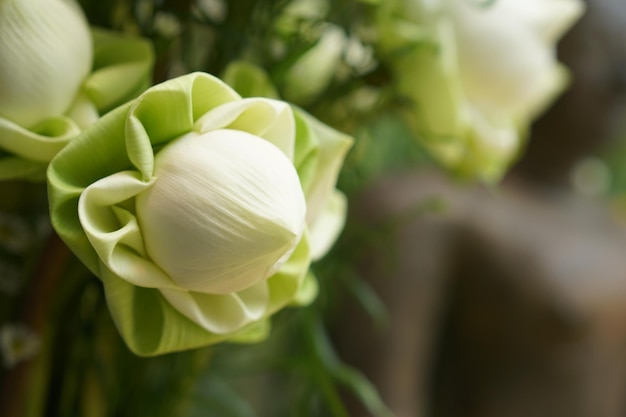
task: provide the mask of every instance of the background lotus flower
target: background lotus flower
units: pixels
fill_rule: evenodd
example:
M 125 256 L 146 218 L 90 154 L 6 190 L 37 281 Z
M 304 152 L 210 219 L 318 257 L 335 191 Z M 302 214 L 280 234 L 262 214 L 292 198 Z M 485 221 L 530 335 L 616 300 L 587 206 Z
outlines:
M 85 131 L 52 161 L 48 172 L 52 222 L 58 233 L 83 261 L 103 282 L 113 317 L 128 346 L 139 355 L 150 355 L 190 348 L 226 340 L 258 340 L 267 330 L 266 318 L 289 303 L 308 301 L 314 294 L 306 280 L 309 263 L 326 252 L 336 237 L 345 219 L 345 203 L 335 187 L 338 170 L 352 140 L 281 101 L 258 98 L 242 98 L 219 79 L 196 72 L 153 87 L 133 101 L 109 113 Z
M 0 116 L 24 127 L 29 128 L 50 117 L 60 115 L 66 112 L 74 100 L 83 81 L 91 69 L 93 51 L 88 23 L 77 5 L 65 0 L 5 0 L 0 3 L 0 92 Z
M 96 29 L 91 31 L 79 6 L 72 0 L 5 0 L 0 2 L 0 111 L 0 179 L 23 178 L 43 180 L 48 161 L 84 128 L 114 107 L 136 96 L 149 85 L 153 60 L 152 48 L 146 41 Z
M 410 100 L 409 119 L 423 142 L 445 165 L 465 175 L 477 176 L 490 182 L 500 178 L 519 150 L 529 124 L 567 84 L 567 72 L 556 60 L 555 43 L 582 13 L 583 5 L 579 0 L 533 0 L 529 1 L 501 0 L 483 3 L 463 0 L 413 1 L 404 0 L 389 2 L 382 6 L 379 22 L 380 44 L 397 79 L 397 90 Z

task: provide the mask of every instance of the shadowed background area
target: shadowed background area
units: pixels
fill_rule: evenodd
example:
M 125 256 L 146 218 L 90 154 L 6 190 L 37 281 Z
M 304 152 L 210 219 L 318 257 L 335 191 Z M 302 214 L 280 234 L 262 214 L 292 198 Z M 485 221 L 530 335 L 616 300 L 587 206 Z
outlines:
M 457 183 L 441 174 L 425 170 L 400 172 L 376 182 L 352 204 L 353 216 L 345 240 L 359 245 L 359 230 L 364 227 L 378 234 L 362 251 L 359 273 L 373 286 L 387 308 L 387 325 L 379 326 L 361 305 L 350 298 L 335 317 L 335 339 L 343 358 L 359 368 L 380 388 L 382 397 L 399 416 L 466 417 L 626 417 L 626 216 L 611 196 L 623 193 L 618 176 L 609 177 L 606 159 L 619 168 L 626 160 L 618 156 L 626 129 L 626 32 L 626 4 L 618 0 L 596 0 L 588 3 L 588 12 L 560 44 L 560 58 L 572 71 L 572 86 L 535 125 L 525 154 L 500 187 L 494 189 Z M 368 415 L 355 404 L 351 416 Z

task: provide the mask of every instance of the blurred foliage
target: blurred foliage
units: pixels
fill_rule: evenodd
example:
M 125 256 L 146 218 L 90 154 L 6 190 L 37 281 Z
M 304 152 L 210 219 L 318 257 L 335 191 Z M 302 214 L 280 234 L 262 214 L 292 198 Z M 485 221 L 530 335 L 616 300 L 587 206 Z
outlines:
M 601 156 L 605 158 L 607 164 L 610 172 L 610 184 L 609 193 L 610 195 L 618 198 L 626 196 L 626 133 L 623 137 L 616 141 L 603 152 Z
M 100 282 L 78 265 L 67 271 L 54 309 L 60 333 L 51 351 L 50 390 L 39 394 L 49 416 L 133 416 L 176 417 L 348 416 L 344 395 L 360 401 L 375 417 L 391 416 L 370 382 L 358 371 L 347 366 L 336 356 L 326 328 L 347 297 L 353 297 L 380 327 L 387 321 L 385 307 L 371 288 L 360 278 L 354 266 L 373 242 L 387 242 L 379 237 L 426 211 L 442 210 L 440 202 L 434 201 L 407 213 L 408 217 L 372 230 L 349 220 L 345 232 L 329 255 L 312 268 L 320 282 L 320 295 L 313 305 L 299 309 L 287 309 L 274 316 L 270 338 L 256 345 L 221 344 L 210 348 L 140 359 L 128 351 L 111 322 Z M 235 0 L 210 2 L 218 9 L 202 8 L 196 0 L 79 0 L 91 24 L 148 37 L 155 46 L 157 61 L 153 80 L 157 82 L 187 72 L 200 70 L 221 76 L 232 61 L 244 59 L 264 69 L 280 94 L 284 93 L 287 69 L 317 43 L 320 27 L 328 22 L 342 27 L 348 37 L 357 33 L 367 42 L 362 23 L 371 6 L 365 1 L 329 1 L 325 15 L 311 18 L 295 17 L 290 28 L 277 24 L 292 0 Z M 408 127 L 393 111 L 403 104 L 392 101 L 385 89 L 389 75 L 384 67 L 375 65 L 363 71 L 344 60 L 336 76 L 315 99 L 303 104 L 303 108 L 336 128 L 353 134 L 356 141 L 340 175 L 339 186 L 349 198 L 357 196 L 368 184 L 386 173 L 433 164 L 426 152 L 417 145 Z M 0 244 L 11 233 L 23 233 L 3 226 L 2 216 L 12 216 L 10 224 L 24 224 L 24 229 L 50 231 L 46 223 L 46 204 L 41 187 L 22 183 L 3 183 L 0 202 Z M 4 285 L 10 268 L 19 270 L 19 276 L 29 276 L 43 247 L 38 240 L 19 253 L 0 245 L 0 285 Z M 626 141 L 608 155 L 607 163 L 612 172 L 612 195 L 626 195 Z M 0 323 L 10 322 L 27 283 L 16 283 L 14 291 L 0 291 Z M 225 4 L 226 14 L 214 4 Z M 393 251 L 392 246 L 379 249 Z

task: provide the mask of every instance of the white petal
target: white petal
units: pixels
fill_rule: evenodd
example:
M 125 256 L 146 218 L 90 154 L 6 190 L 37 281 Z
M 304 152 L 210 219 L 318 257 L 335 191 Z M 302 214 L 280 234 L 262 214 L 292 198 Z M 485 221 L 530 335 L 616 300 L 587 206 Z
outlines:
M 122 207 L 123 203 L 149 187 L 150 183 L 142 181 L 136 172 L 122 171 L 101 179 L 88 186 L 83 192 L 79 200 L 78 212 L 81 225 L 86 235 L 100 259 L 108 268 L 121 278 L 137 286 L 153 288 L 176 288 L 175 284 L 157 267 L 149 260 L 145 259 L 144 244 L 135 216 L 127 210 Z
M 295 168 L 282 151 L 266 140 L 245 132 L 223 129 L 201 134 L 191 133 L 172 142 L 158 153 L 155 160 L 155 184 L 136 198 L 137 215 L 148 255 L 158 265 L 182 288 L 209 293 L 229 293 L 247 288 L 267 278 L 276 271 L 294 249 L 303 232 L 306 207 L 304 197 Z
M 584 4 L 579 0 L 497 0 L 497 7 L 508 10 L 508 13 L 523 22 L 535 33 L 539 34 L 545 42 L 555 43 L 582 13 L 584 9 Z
M 270 296 L 266 282 L 261 282 L 245 290 L 229 294 L 204 294 L 195 292 L 166 289 L 160 289 L 163 295 L 173 307 L 185 316 L 207 330 L 217 334 L 224 334 L 233 332 L 254 321 L 260 320 L 267 312 L 267 308 Z
M 291 108 L 287 103 L 277 100 L 258 98 L 247 98 L 223 104 L 206 113 L 195 123 L 194 131 L 201 133 L 219 129 L 232 129 L 244 131 L 268 140 L 284 152 L 289 159 L 293 160 L 294 149 L 295 127 L 293 115 Z
M 314 179 L 308 188 L 306 196 L 307 204 L 307 222 L 310 232 L 311 256 L 314 261 L 321 258 L 330 248 L 342 230 L 345 220 L 347 204 L 343 195 L 335 189 L 338 176 L 345 156 L 352 144 L 352 138 L 320 122 L 306 113 L 298 110 L 296 114 L 305 121 L 310 128 L 310 133 L 314 138 L 318 145 Z
M 453 10 L 458 48 L 460 73 L 468 98 L 482 110 L 497 118 L 501 116 L 526 117 L 543 101 L 545 95 L 551 95 L 556 88 L 561 85 L 561 79 L 556 70 L 555 45 L 546 38 L 553 38 L 555 33 L 563 30 L 564 22 L 570 24 L 572 13 L 568 13 L 564 18 L 552 14 L 557 8 L 553 0 L 542 0 L 541 5 L 535 0 L 521 2 L 514 0 L 496 1 L 493 5 L 486 7 L 478 7 L 474 2 L 463 0 L 453 0 L 454 6 Z
M 309 236 L 311 248 L 311 258 L 314 262 L 324 256 L 330 249 L 336 240 L 343 228 L 345 221 L 347 209 L 347 200 L 343 193 L 333 189 L 332 195 L 326 200 L 326 205 L 314 223 L 310 227 L 310 231 Z

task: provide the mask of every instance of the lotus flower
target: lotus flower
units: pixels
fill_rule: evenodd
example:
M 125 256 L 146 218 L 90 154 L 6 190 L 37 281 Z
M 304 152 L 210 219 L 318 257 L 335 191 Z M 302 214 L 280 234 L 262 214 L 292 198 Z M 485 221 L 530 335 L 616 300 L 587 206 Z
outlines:
M 148 86 L 153 58 L 151 48 L 145 41 L 100 30 L 91 30 L 78 4 L 71 0 L 1 0 L 0 8 L 0 179 L 23 178 L 38 180 L 45 178 L 45 170 L 51 158 L 85 127 L 112 108 L 136 96 Z
M 394 75 L 398 92 L 410 101 L 407 116 L 423 144 L 445 165 L 467 176 L 475 176 L 487 181 L 497 181 L 517 155 L 530 124 L 566 86 L 568 81 L 567 70 L 557 62 L 555 43 L 583 12 L 583 3 L 578 0 L 501 0 L 484 2 L 465 0 L 392 0 L 381 6 L 379 18 L 380 46 Z
M 103 283 L 111 313 L 125 341 L 134 352 L 144 356 L 207 345 L 224 340 L 252 341 L 264 336 L 269 316 L 290 303 L 311 301 L 316 286 L 308 270 L 310 262 L 324 255 L 339 234 L 345 218 L 345 198 L 334 188 L 337 176 L 351 139 L 281 101 L 263 98 L 243 98 L 219 79 L 203 73 L 193 73 L 152 87 L 138 98 L 110 112 L 87 129 L 53 159 L 48 172 L 52 222 L 57 232 Z

